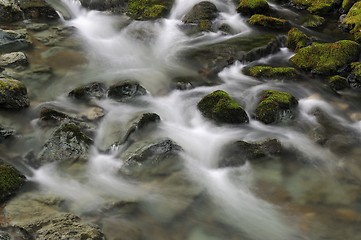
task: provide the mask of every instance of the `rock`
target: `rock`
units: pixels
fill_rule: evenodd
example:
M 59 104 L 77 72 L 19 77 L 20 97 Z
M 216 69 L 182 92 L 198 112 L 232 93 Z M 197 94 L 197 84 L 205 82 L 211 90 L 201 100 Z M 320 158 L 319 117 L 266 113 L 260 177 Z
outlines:
M 361 63 L 359 62 L 355 62 L 351 64 L 351 70 L 352 68 L 351 74 L 347 77 L 347 81 L 348 83 L 351 87 L 360 89 L 361 87 Z
M 32 236 L 24 229 L 20 227 L 12 226 L 7 226 L 5 227 L 0 227 L 0 240 L 34 240 L 33 236 Z
M 197 26 L 197 31 L 210 31 L 212 27 L 212 21 L 216 18 L 218 14 L 218 10 L 216 6 L 212 3 L 207 1 L 203 1 L 193 6 L 194 7 L 183 17 L 182 21 L 186 24 L 196 24 Z
M 290 49 L 296 52 L 300 49 L 305 47 L 311 44 L 311 39 L 305 34 L 298 29 L 296 28 L 292 28 L 288 33 L 287 37 L 286 46 Z
M 113 85 L 109 87 L 107 94 L 108 97 L 117 101 L 124 102 L 129 101 L 137 97 L 144 95 L 146 95 L 146 89 L 142 87 L 139 83 L 132 81 L 124 81 Z
M 22 52 L 11 52 L 13 53 L 9 53 L 0 55 L 0 67 L 12 67 L 21 66 L 25 66 L 29 63 L 28 62 L 26 55 Z
M 25 18 L 30 19 L 56 19 L 59 17 L 56 11 L 44 0 L 20 0 L 22 1 L 18 1 L 19 6 L 22 11 L 23 11 Z
M 345 89 L 349 87 L 348 83 L 346 78 L 338 75 L 337 75 L 330 77 L 330 78 L 328 82 L 329 85 L 332 90 L 337 91 Z
M 104 109 L 103 109 L 99 107 L 92 107 L 81 113 L 81 118 L 86 120 L 89 121 L 95 121 L 100 119 L 105 116 Z
M 0 0 L 0 22 L 7 23 L 8 23 L 14 22 L 22 20 L 23 17 L 21 9 L 19 7 L 15 2 L 15 0 Z
M 295 113 L 294 109 L 299 104 L 295 97 L 288 93 L 274 90 L 264 90 L 261 95 L 260 101 L 257 106 L 255 112 L 255 118 L 260 121 L 266 124 L 276 123 L 286 121 L 295 117 Z
M 247 16 L 250 16 L 254 14 L 263 14 L 269 10 L 269 6 L 266 0 L 240 0 L 239 4 L 237 8 L 237 12 Z
M 26 27 L 26 29 L 34 32 L 40 32 L 48 29 L 49 27 L 49 25 L 45 23 L 30 23 L 32 24 L 28 24 Z
M 198 108 L 204 117 L 211 119 L 218 123 L 235 124 L 240 124 L 249 122 L 248 116 L 244 110 L 238 103 L 233 100 L 229 94 L 222 90 L 218 90 L 211 93 L 202 98 L 198 104 Z
M 127 12 L 130 17 L 137 20 L 153 20 L 158 18 L 165 17 L 169 12 L 172 6 L 173 2 L 172 0 L 129 0 L 128 3 L 128 10 Z
M 307 47 L 300 49 L 290 60 L 293 64 L 302 69 L 308 71 L 310 71 L 315 74 L 330 75 L 337 72 L 341 68 L 346 66 L 352 62 L 358 60 L 361 50 L 359 44 L 353 41 L 347 40 L 343 40 L 333 43 L 314 43 Z
M 224 155 L 221 159 L 219 163 L 219 167 L 237 167 L 243 165 L 246 161 L 251 160 L 256 160 L 275 155 L 280 154 L 282 150 L 282 147 L 279 141 L 275 139 L 270 139 L 260 143 L 250 143 L 243 141 L 238 141 L 231 144 L 227 146 L 223 149 Z
M 341 9 L 342 13 L 347 13 L 354 4 L 355 3 L 359 1 L 360 0 L 343 0 L 342 2 Z
M 253 67 L 245 68 L 243 69 L 243 73 L 250 76 L 257 78 L 266 79 L 290 80 L 298 79 L 300 77 L 296 69 L 292 67 L 281 67 L 261 66 L 251 66 Z
M 93 144 L 93 140 L 83 133 L 79 127 L 73 123 L 65 123 L 59 127 L 45 143 L 41 151 L 38 156 L 39 164 L 42 165 L 47 163 L 56 162 L 69 161 L 86 160 L 88 156 L 89 147 Z
M 361 1 L 358 1 L 353 5 L 349 11 L 346 16 L 342 15 L 344 17 L 340 17 L 340 22 L 341 28 L 345 30 L 346 31 L 350 31 L 350 33 L 354 35 L 355 41 L 360 42 L 361 42 Z
M 4 126 L 0 124 L 0 143 L 9 138 L 13 137 L 15 134 L 15 130 L 10 128 L 4 127 Z
M 24 50 L 29 49 L 32 45 L 32 44 L 28 35 L 27 34 L 26 30 L 20 30 L 12 31 L 14 30 L 9 30 L 3 31 L 5 30 L 0 29 L 0 53 L 6 53 Z
M 306 18 L 308 19 L 303 23 L 303 27 L 304 26 L 308 28 L 318 28 L 324 25 L 325 21 L 326 21 L 325 18 L 317 15 L 312 15 Z
M 136 153 L 126 160 L 124 164 L 120 169 L 120 173 L 124 175 L 145 179 L 152 177 L 157 177 L 168 176 L 172 173 L 181 169 L 182 169 L 182 162 L 180 158 L 179 154 L 182 150 L 182 148 L 170 139 L 165 139 L 154 144 L 146 146 L 137 150 Z
M 29 99 L 27 94 L 27 90 L 24 84 L 21 82 L 17 80 L 8 78 L 0 78 L 0 108 L 4 108 L 13 110 L 17 110 L 21 109 L 26 108 L 30 105 Z
M 2 203 L 15 194 L 25 183 L 26 179 L 24 175 L 23 175 L 16 169 L 2 160 L 0 158 L 0 203 Z
M 75 124 L 80 125 L 82 120 L 68 115 L 69 114 L 64 113 L 52 108 L 50 108 L 44 107 L 40 112 L 39 117 L 40 123 L 39 125 L 43 127 L 48 126 L 49 127 L 57 126 L 61 124 L 66 122 L 70 123 L 70 122 Z
M 322 15 L 323 14 L 327 14 L 331 12 L 336 9 L 336 7 L 339 2 L 339 0 L 320 0 L 316 1 L 302 0 L 291 0 L 291 3 L 298 8 L 306 9 L 308 11 L 313 14 L 318 14 Z
M 92 83 L 87 84 L 76 88 L 70 92 L 69 92 L 68 96 L 75 99 L 80 101 L 84 101 L 88 102 L 92 99 L 101 99 L 105 97 L 106 93 L 106 85 L 103 83 L 96 82 L 92 82 Z
M 263 27 L 268 29 L 281 30 L 286 30 L 290 28 L 291 26 L 291 24 L 287 20 L 279 18 L 272 17 L 264 15 L 258 14 L 253 14 L 248 21 L 249 24 L 254 25 L 259 27 Z
M 123 0 L 80 0 L 81 3 L 83 7 L 93 10 L 105 11 L 109 11 L 114 13 L 118 13 L 123 12 L 127 1 Z

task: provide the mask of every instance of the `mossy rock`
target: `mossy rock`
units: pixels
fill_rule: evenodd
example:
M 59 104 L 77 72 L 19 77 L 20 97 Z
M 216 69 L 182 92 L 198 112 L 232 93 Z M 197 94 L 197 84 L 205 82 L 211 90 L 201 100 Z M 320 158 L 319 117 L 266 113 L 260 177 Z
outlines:
M 351 73 L 347 78 L 347 80 L 350 86 L 354 88 L 361 88 L 361 63 L 359 62 L 355 62 L 351 64 Z
M 29 99 L 27 93 L 27 89 L 23 83 L 17 80 L 9 78 L 0 78 L 0 108 L 4 108 L 13 110 L 17 110 L 21 109 L 26 108 L 30 105 Z
M 69 92 L 68 96 L 78 101 L 82 101 L 87 102 L 91 100 L 92 99 L 101 99 L 105 97 L 107 89 L 106 90 L 106 85 L 103 83 L 95 82 L 91 82 L 93 83 L 86 84 L 78 87 Z
M 257 106 L 255 112 L 255 118 L 260 121 L 266 124 L 276 123 L 286 121 L 295 118 L 295 108 L 298 104 L 297 100 L 294 96 L 289 93 L 275 90 L 264 90 L 261 95 L 260 101 Z
M 311 39 L 305 34 L 297 28 L 293 28 L 288 32 L 287 37 L 286 46 L 290 49 L 294 51 L 298 51 L 298 50 L 307 46 L 311 43 Z
M 349 11 L 346 16 L 342 21 L 343 28 L 350 31 L 350 33 L 354 35 L 356 41 L 361 42 L 361 1 L 359 1 L 354 4 Z
M 314 43 L 310 46 L 301 49 L 289 60 L 298 67 L 304 70 L 309 71 L 315 74 L 330 75 L 334 73 L 339 69 L 349 64 L 354 61 L 358 60 L 361 50 L 359 44 L 353 41 L 347 40 L 343 40 L 333 43 Z
M 318 28 L 324 25 L 326 20 L 325 19 L 324 17 L 316 15 L 310 15 L 312 16 L 308 16 L 306 21 L 303 23 L 303 27 L 304 26 L 308 28 Z
M 207 95 L 203 98 L 201 100 L 198 104 L 198 108 L 201 112 L 204 117 L 211 119 L 218 123 L 235 124 L 240 124 L 249 122 L 248 116 L 244 110 L 238 103 L 233 100 L 229 94 L 222 90 L 217 90 Z
M 17 192 L 24 184 L 26 180 L 25 176 L 23 175 L 16 169 L 10 165 L 7 164 L 0 160 L 0 203 L 2 203 Z
M 169 0 L 129 0 L 128 5 L 128 15 L 134 19 L 139 20 L 152 20 L 164 17 L 168 14 L 172 5 L 173 1 Z
M 22 1 L 18 1 L 19 6 L 23 12 L 25 18 L 34 19 L 57 19 L 60 17 L 59 16 L 52 6 L 51 6 L 44 0 L 20 0 Z
M 269 6 L 267 1 L 265 0 L 240 0 L 239 4 L 236 11 L 244 15 L 249 16 L 255 14 L 262 14 L 268 11 L 269 10 Z
M 212 22 L 218 15 L 218 10 L 216 6 L 212 3 L 207 1 L 203 1 L 193 6 L 193 8 L 183 17 L 182 21 L 186 24 L 191 24 L 196 25 L 196 27 L 193 31 L 196 33 L 202 31 L 208 31 L 212 30 Z
M 347 80 L 348 79 L 339 75 L 336 75 L 331 77 L 330 78 L 328 82 L 329 86 L 332 90 L 337 91 L 345 89 L 349 86 Z
M 268 79 L 289 80 L 295 79 L 299 77 L 298 73 L 296 69 L 292 67 L 281 67 L 261 66 L 251 66 L 253 67 L 245 68 L 243 71 L 244 74 L 257 78 Z
M 304 8 L 311 13 L 316 14 L 327 14 L 333 11 L 334 10 L 336 10 L 336 7 L 339 1 L 337 0 L 291 0 L 291 3 L 297 7 L 300 8 Z
M 248 21 L 248 23 L 252 25 L 266 28 L 270 29 L 279 30 L 286 30 L 290 28 L 291 26 L 289 22 L 287 20 L 279 18 L 272 17 L 260 14 L 253 14 Z
M 9 23 L 19 21 L 23 18 L 23 13 L 17 4 L 12 0 L 1 0 L 0 3 L 0 22 L 5 23 Z
M 135 98 L 146 94 L 147 93 L 146 89 L 136 82 L 131 80 L 127 80 L 115 84 L 110 86 L 108 90 L 107 96 L 112 99 L 122 102 L 129 101 Z
M 342 2 L 341 9 L 343 13 L 347 13 L 354 4 L 355 3 L 361 0 L 343 0 Z

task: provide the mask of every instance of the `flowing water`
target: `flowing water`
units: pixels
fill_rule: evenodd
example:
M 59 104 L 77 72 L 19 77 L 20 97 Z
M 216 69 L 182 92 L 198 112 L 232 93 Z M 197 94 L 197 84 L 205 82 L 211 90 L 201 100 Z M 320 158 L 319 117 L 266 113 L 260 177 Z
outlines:
M 358 239 L 360 232 L 358 225 L 361 218 L 361 178 L 360 151 L 361 123 L 359 97 L 351 92 L 339 97 L 325 87 L 323 79 L 311 79 L 304 75 L 301 81 L 264 81 L 241 74 L 245 66 L 255 64 L 288 65 L 288 59 L 294 54 L 282 46 L 276 53 L 261 57 L 253 62 L 236 62 L 223 68 L 216 76 L 204 81 L 192 58 L 187 58 L 185 54 L 200 48 L 238 38 L 250 39 L 268 34 L 251 28 L 246 23 L 246 19 L 236 13 L 233 0 L 212 0 L 220 12 L 216 22 L 230 25 L 232 34 L 217 32 L 188 35 L 181 30 L 182 18 L 199 0 L 176 0 L 168 18 L 155 21 L 131 21 L 126 17 L 83 9 L 77 0 L 50 0 L 63 17 L 63 24 L 74 27 L 87 61 L 78 68 L 61 69 L 62 77 L 47 85 L 36 95 L 41 103 L 35 109 L 45 105 L 53 105 L 71 112 L 80 112 L 84 106 L 80 106 L 65 97 L 65 93 L 81 84 L 98 81 L 110 84 L 122 79 L 134 79 L 147 89 L 148 94 L 135 103 L 119 103 L 108 99 L 95 101 L 96 105 L 102 107 L 106 113 L 96 130 L 95 141 L 88 164 L 70 170 L 53 164 L 46 165 L 29 173 L 29 179 L 37 185 L 38 191 L 56 195 L 67 200 L 67 209 L 99 225 L 108 239 L 117 239 L 121 233 L 127 235 L 126 239 L 188 239 L 192 240 L 211 239 L 285 240 L 302 239 Z M 105 151 L 113 142 L 118 126 L 123 126 L 136 116 L 146 112 L 158 113 L 162 120 L 156 128 L 134 137 L 134 147 L 151 143 L 159 139 L 170 138 L 182 147 L 181 170 L 166 178 L 134 179 L 120 175 L 119 171 L 127 157 L 127 151 L 133 147 L 120 145 L 111 151 Z M 204 95 L 219 89 L 225 90 L 242 105 L 250 117 L 256 106 L 258 97 L 264 89 L 287 90 L 299 99 L 298 118 L 291 123 L 278 125 L 265 125 L 251 118 L 249 125 L 219 126 L 203 118 L 196 105 Z M 224 153 L 222 148 L 235 141 L 259 142 L 272 138 L 278 139 L 286 151 L 279 156 L 259 162 L 249 162 L 239 167 L 218 168 L 218 162 Z M 337 131 L 334 141 L 326 145 L 316 144 L 311 131 L 321 126 L 314 113 L 315 109 L 321 109 L 325 118 Z M 272 9 L 293 20 L 296 25 L 300 14 L 280 5 L 272 4 Z M 182 91 L 173 89 L 178 79 L 191 79 L 195 88 Z M 341 38 L 341 34 L 333 36 L 317 32 L 318 37 L 325 40 Z M 35 127 L 28 132 L 37 135 L 40 130 Z M 117 208 L 117 203 L 125 207 Z

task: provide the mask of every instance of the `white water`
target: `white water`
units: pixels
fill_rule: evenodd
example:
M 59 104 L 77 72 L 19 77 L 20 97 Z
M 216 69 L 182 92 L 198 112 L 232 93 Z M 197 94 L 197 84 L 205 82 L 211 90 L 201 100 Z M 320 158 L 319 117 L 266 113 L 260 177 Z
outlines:
M 83 212 L 93 211 L 112 199 L 150 202 L 151 209 L 167 200 L 174 200 L 178 196 L 169 196 L 155 185 L 132 181 L 119 176 L 118 171 L 126 159 L 119 160 L 117 156 L 122 149 L 110 154 L 99 153 L 96 149 L 109 145 L 111 141 L 107 142 L 113 132 L 112 126 L 126 124 L 129 120 L 143 112 L 155 112 L 162 118 L 160 125 L 150 137 L 156 139 L 166 137 L 171 139 L 183 148 L 184 171 L 191 181 L 206 192 L 219 215 L 217 220 L 240 231 L 252 240 L 289 240 L 302 238 L 301 230 L 297 229 L 296 220 L 288 217 L 277 207 L 257 197 L 253 192 L 254 174 L 252 164 L 248 163 L 241 167 L 218 169 L 218 163 L 222 148 L 228 144 L 238 140 L 254 142 L 270 138 L 277 138 L 285 148 L 296 152 L 304 157 L 311 164 L 327 170 L 332 170 L 337 159 L 329 150 L 315 144 L 306 133 L 290 127 L 282 126 L 270 126 L 251 119 L 248 125 L 234 127 L 226 126 L 217 126 L 203 118 L 196 108 L 197 102 L 205 95 L 217 89 L 223 89 L 227 91 L 244 106 L 249 115 L 254 110 L 258 95 L 265 89 L 273 89 L 288 90 L 299 98 L 299 116 L 306 124 L 317 126 L 317 122 L 310 111 L 319 107 L 345 127 L 350 127 L 350 122 L 338 115 L 326 101 L 309 99 L 308 92 L 286 83 L 274 82 L 263 82 L 240 73 L 244 65 L 238 62 L 221 71 L 218 76 L 224 81 L 222 85 L 210 87 L 201 87 L 186 91 L 163 92 L 171 82 L 173 76 L 187 76 L 197 74 L 179 57 L 183 51 L 195 46 L 204 46 L 230 38 L 219 33 L 206 33 L 200 36 L 191 37 L 184 34 L 179 28 L 182 17 L 200 0 L 177 0 L 168 18 L 153 22 L 132 22 L 128 23 L 126 19 L 107 15 L 101 12 L 84 10 L 75 1 L 63 0 L 63 4 L 70 10 L 73 18 L 65 23 L 76 28 L 84 42 L 90 65 L 94 70 L 97 79 L 109 79 L 113 80 L 130 78 L 138 81 L 151 93 L 141 99 L 147 104 L 137 106 L 116 103 L 109 100 L 99 101 L 98 105 L 104 108 L 107 114 L 100 124 L 91 157 L 83 175 L 75 177 L 68 174 L 64 174 L 54 165 L 45 166 L 35 171 L 31 179 L 44 189 L 72 201 L 74 211 Z M 232 1 L 212 0 L 221 12 L 217 20 L 220 24 L 227 23 L 233 28 L 235 35 L 249 34 L 251 31 L 241 16 L 235 12 Z M 283 48 L 279 53 L 259 60 L 258 63 L 269 63 L 277 59 L 287 59 L 293 54 Z M 360 123 L 354 123 L 354 129 L 358 128 Z

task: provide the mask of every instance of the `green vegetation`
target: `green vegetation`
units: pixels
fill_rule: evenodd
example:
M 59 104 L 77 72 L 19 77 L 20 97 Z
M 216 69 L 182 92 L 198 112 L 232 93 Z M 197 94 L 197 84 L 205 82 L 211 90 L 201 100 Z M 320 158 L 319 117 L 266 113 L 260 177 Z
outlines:
M 242 71 L 247 75 L 258 78 L 277 79 L 282 79 L 280 80 L 287 79 L 293 79 L 298 77 L 298 74 L 295 68 L 291 67 L 281 67 L 261 66 L 251 66 L 253 67 L 243 69 L 245 70 Z
M 330 77 L 329 82 L 328 82 L 331 89 L 335 91 L 341 90 L 347 88 L 348 86 L 347 79 L 344 77 L 337 75 Z
M 305 47 L 310 44 L 311 40 L 309 37 L 298 29 L 296 28 L 292 28 L 288 33 L 287 37 L 286 46 L 290 49 L 294 51 L 298 51 L 300 49 Z
M 360 0 L 344 0 L 342 1 L 342 5 L 341 7 L 343 12 L 346 13 L 347 13 L 354 4 L 355 3 L 359 1 Z
M 326 14 L 330 12 L 337 4 L 337 0 L 292 0 L 291 2 L 297 6 L 300 7 L 306 7 L 307 11 L 308 11 L 314 14 Z
M 312 28 L 317 28 L 322 26 L 325 22 L 325 18 L 317 15 L 312 15 L 308 17 L 306 22 L 303 24 L 305 27 Z
M 0 160 L 0 203 L 4 202 L 9 197 L 12 195 L 17 191 L 18 191 L 21 186 L 24 185 L 26 179 L 25 178 L 22 174 L 13 167 L 9 165 L 4 163 Z
M 298 67 L 307 71 L 312 71 L 313 73 L 320 74 L 329 75 L 336 72 L 338 69 L 347 65 L 354 61 L 358 60 L 360 53 L 360 45 L 354 41 L 347 40 L 343 40 L 333 43 L 314 43 L 310 46 L 301 49 L 289 60 Z
M 269 10 L 269 6 L 266 0 L 240 0 L 240 2 L 237 8 L 237 12 L 239 12 L 245 15 L 250 15 L 258 13 L 263 13 Z
M 232 99 L 230 95 L 224 91 L 218 90 L 205 96 L 197 105 L 199 110 L 200 110 L 204 117 L 211 119 L 219 123 L 224 123 L 235 124 L 246 123 L 249 121 L 248 117 L 246 113 L 240 105 Z
M 272 29 L 287 29 L 290 27 L 290 23 L 286 20 L 285 19 L 277 18 L 272 17 L 259 14 L 256 14 L 252 16 L 251 17 L 248 21 L 249 24 L 262 27 L 266 27 Z
M 361 0 L 353 5 L 347 14 L 345 19 L 344 20 L 343 24 L 347 25 L 347 28 L 350 29 L 350 33 L 354 35 L 356 41 L 361 42 Z
M 128 14 L 133 18 L 137 20 L 149 20 L 156 19 L 162 17 L 164 17 L 168 12 L 170 7 L 169 2 L 171 1 L 153 0 L 129 0 L 128 5 Z

